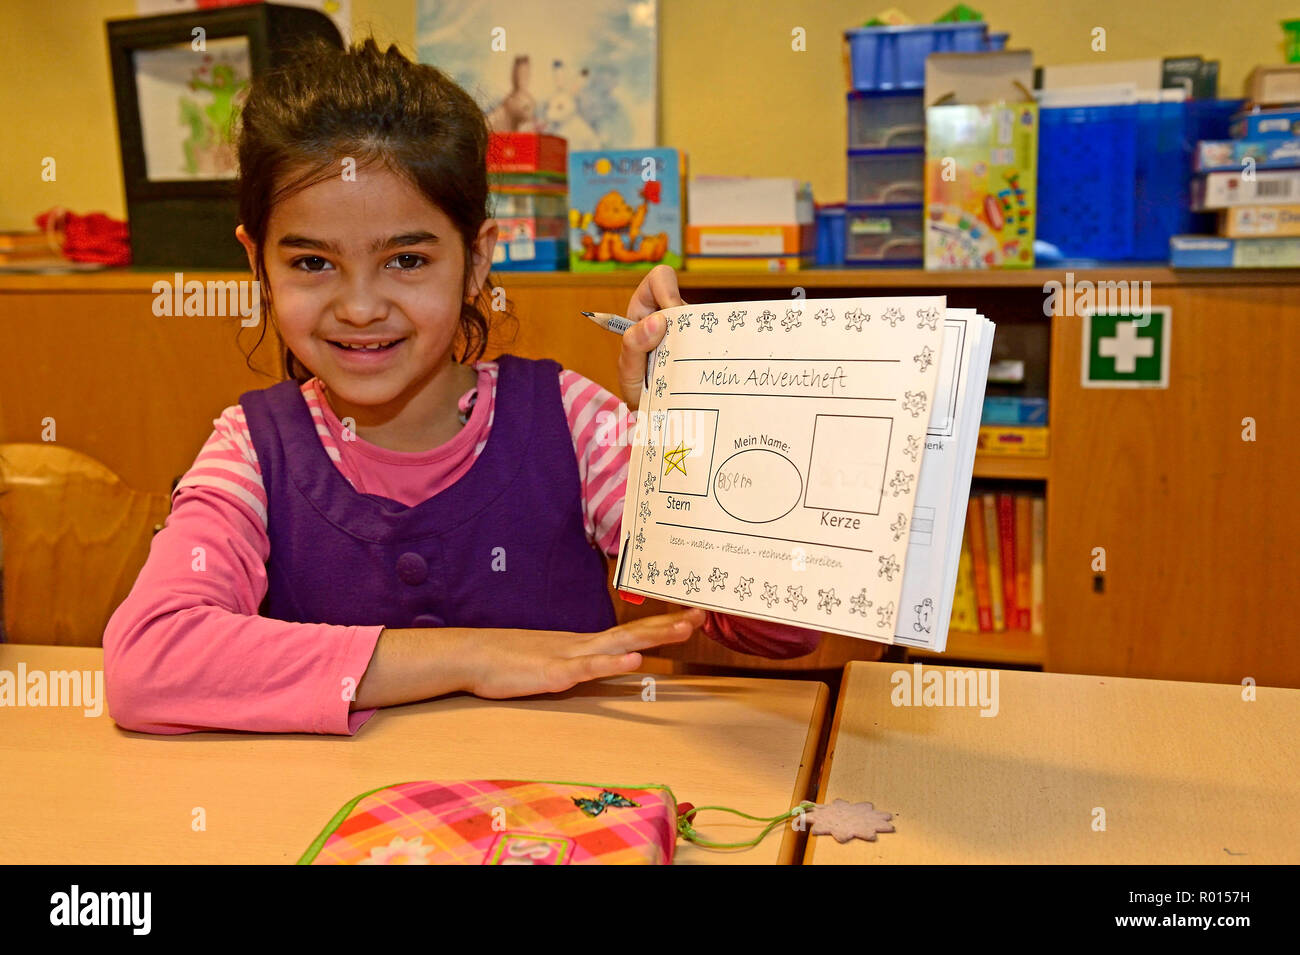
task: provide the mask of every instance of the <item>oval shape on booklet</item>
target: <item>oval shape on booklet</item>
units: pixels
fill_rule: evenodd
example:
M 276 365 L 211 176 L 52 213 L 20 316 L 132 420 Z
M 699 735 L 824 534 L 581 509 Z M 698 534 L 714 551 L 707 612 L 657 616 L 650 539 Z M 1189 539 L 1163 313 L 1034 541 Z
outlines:
M 761 448 L 739 451 L 727 458 L 717 470 L 713 483 L 715 497 L 720 507 L 733 518 L 749 523 L 765 523 L 784 517 L 798 504 L 803 486 L 801 474 L 791 461 L 779 453 Z

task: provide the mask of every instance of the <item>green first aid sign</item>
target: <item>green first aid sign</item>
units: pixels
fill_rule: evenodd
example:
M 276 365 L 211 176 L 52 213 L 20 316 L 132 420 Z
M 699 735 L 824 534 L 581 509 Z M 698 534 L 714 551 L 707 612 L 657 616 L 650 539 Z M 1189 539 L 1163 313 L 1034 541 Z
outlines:
M 1082 321 L 1082 387 L 1141 388 L 1167 388 L 1169 380 L 1170 334 L 1170 308 L 1151 308 L 1148 314 L 1139 313 L 1084 314 Z

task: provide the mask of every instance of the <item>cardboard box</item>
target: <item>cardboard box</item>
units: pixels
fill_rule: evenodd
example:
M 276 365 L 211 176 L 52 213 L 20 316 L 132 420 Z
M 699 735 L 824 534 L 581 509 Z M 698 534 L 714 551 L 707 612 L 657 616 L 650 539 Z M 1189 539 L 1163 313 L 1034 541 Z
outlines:
M 803 224 L 815 222 L 815 213 L 811 186 L 796 179 L 751 177 L 707 176 L 691 178 L 689 185 L 689 223 L 693 226 L 769 226 L 773 224 Z
M 1282 237 L 1300 236 L 1300 205 L 1283 205 L 1279 206 L 1244 206 L 1221 212 L 1220 234 L 1225 237 L 1238 238 L 1271 236 Z
M 1194 155 L 1194 168 L 1195 172 L 1228 171 L 1242 172 L 1248 164 L 1256 169 L 1277 169 L 1300 168 L 1300 137 L 1284 138 L 1264 138 L 1198 142 Z
M 1215 172 L 1193 178 L 1191 186 L 1192 207 L 1197 210 L 1212 210 L 1249 205 L 1272 205 L 1293 203 L 1300 197 L 1300 169 L 1290 170 L 1258 171 L 1249 176 L 1241 172 Z
M 1241 112 L 1233 117 L 1228 134 L 1237 139 L 1252 138 L 1284 138 L 1300 136 L 1300 109 L 1276 109 Z
M 750 256 L 754 255 L 773 256 L 808 255 L 816 251 L 816 225 L 811 224 L 706 226 L 688 225 L 686 231 L 686 254 L 694 255 Z
M 1173 236 L 1170 241 L 1170 265 L 1175 268 L 1300 268 L 1300 237 L 1231 238 L 1203 236 Z
M 544 171 L 564 173 L 567 168 L 567 141 L 559 136 L 535 133 L 505 133 L 491 132 L 487 157 L 488 172 L 502 173 L 540 172 Z
M 1028 457 L 1048 457 L 1048 428 L 1044 426 L 1028 426 L 982 425 L 979 430 L 977 453 L 1001 456 Z
M 1247 78 L 1245 93 L 1246 97 L 1257 106 L 1284 106 L 1300 103 L 1300 63 L 1279 65 L 1257 66 Z
M 925 266 L 927 270 L 1033 268 L 1034 261 L 1038 124 L 1038 106 L 1034 103 L 930 107 L 927 111 L 927 141 L 925 171 Z

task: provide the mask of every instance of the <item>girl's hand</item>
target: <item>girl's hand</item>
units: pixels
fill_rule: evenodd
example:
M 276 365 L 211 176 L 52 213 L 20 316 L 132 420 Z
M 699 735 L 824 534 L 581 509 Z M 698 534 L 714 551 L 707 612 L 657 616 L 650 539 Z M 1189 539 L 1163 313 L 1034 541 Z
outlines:
M 666 333 L 666 323 L 664 317 L 655 313 L 662 309 L 685 305 L 680 296 L 675 269 L 666 265 L 659 265 L 648 272 L 632 295 L 626 317 L 636 323 L 623 334 L 618 364 L 622 394 L 629 409 L 635 410 L 638 406 L 644 382 L 647 355 L 656 348 Z
M 470 654 L 466 690 L 480 697 L 498 699 L 564 691 L 580 682 L 605 678 L 632 671 L 641 665 L 642 659 L 638 650 L 656 646 L 683 642 L 704 622 L 705 612 L 697 608 L 684 611 L 641 618 L 599 633 L 585 634 L 558 631 L 502 630 L 486 633 L 465 650 Z

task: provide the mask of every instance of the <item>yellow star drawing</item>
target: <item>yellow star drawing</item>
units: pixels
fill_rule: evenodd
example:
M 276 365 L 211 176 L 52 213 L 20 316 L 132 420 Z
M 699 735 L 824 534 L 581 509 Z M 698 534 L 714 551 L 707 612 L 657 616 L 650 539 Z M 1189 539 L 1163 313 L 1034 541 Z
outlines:
M 687 456 L 694 449 L 684 448 L 684 442 L 680 442 L 677 449 L 666 452 L 664 456 L 664 460 L 667 466 L 665 476 L 673 470 L 678 470 L 685 476 L 687 473 L 684 467 L 684 462 Z

